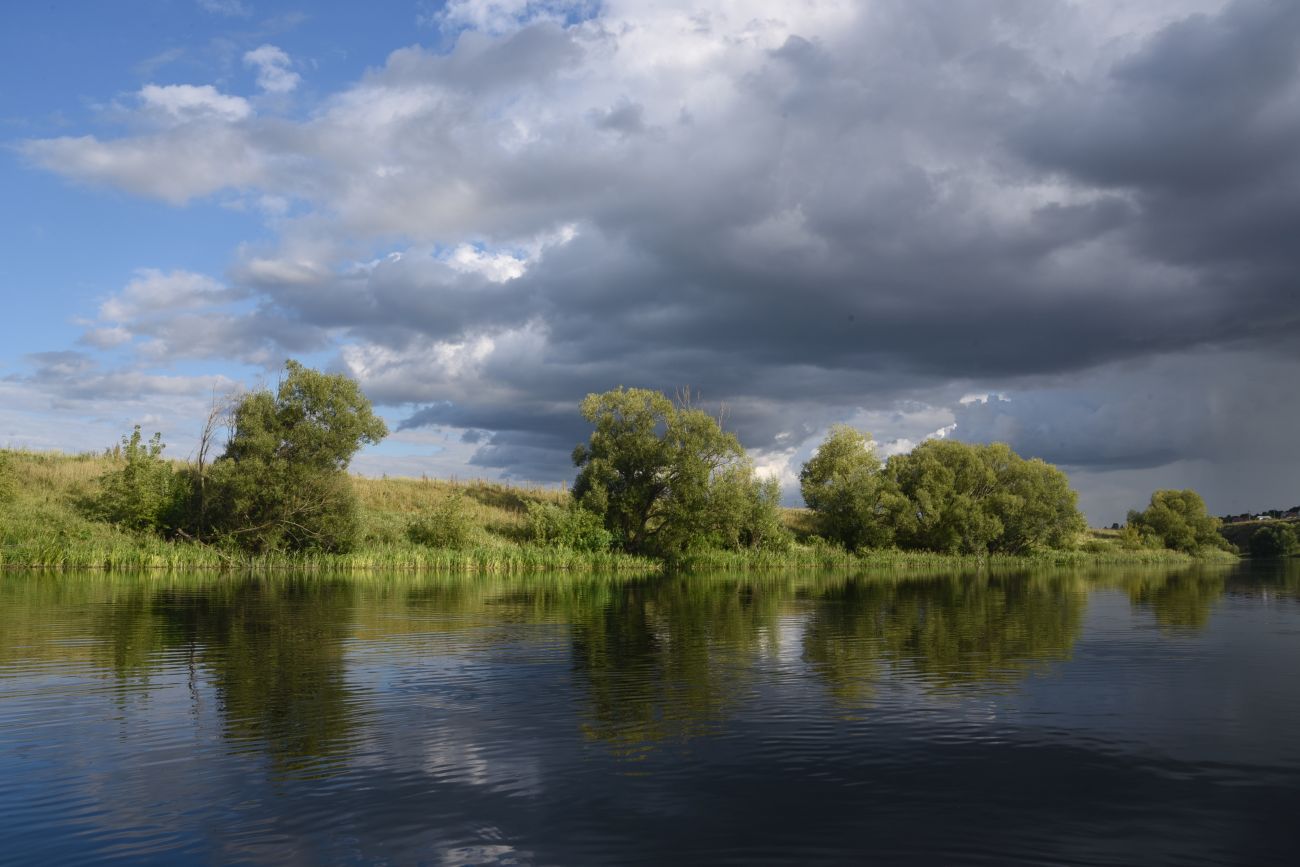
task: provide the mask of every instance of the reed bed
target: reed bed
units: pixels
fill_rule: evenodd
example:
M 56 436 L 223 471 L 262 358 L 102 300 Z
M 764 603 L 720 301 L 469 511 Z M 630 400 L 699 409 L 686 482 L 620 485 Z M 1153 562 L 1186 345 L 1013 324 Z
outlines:
M 763 551 L 709 551 L 691 552 L 671 564 L 675 570 L 690 572 L 719 571 L 775 571 L 805 569 L 836 570 L 891 569 L 909 570 L 924 569 L 1018 569 L 1047 566 L 1158 565 L 1189 565 L 1209 561 L 1236 562 L 1236 556 L 1219 551 L 1207 551 L 1197 555 L 1161 549 L 1126 550 L 1117 546 L 1088 550 L 1042 551 L 1019 555 L 968 555 L 894 549 L 879 549 L 857 552 L 850 552 L 829 546 L 798 546 L 787 552 Z

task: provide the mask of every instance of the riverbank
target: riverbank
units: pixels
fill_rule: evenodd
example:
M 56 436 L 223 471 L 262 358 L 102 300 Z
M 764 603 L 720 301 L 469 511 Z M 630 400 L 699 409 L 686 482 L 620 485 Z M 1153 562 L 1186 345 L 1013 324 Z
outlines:
M 1215 551 L 1199 557 L 1166 550 L 1125 550 L 1111 534 L 1094 530 L 1075 550 L 1038 552 L 1025 556 L 967 556 L 889 549 L 852 553 L 811 539 L 811 515 L 804 509 L 785 509 L 782 517 L 797 541 L 789 551 L 697 551 L 669 563 L 615 552 L 580 551 L 532 542 L 529 503 L 562 504 L 568 495 L 562 489 L 426 479 L 352 479 L 361 504 L 362 540 L 355 550 L 345 554 L 310 553 L 249 555 L 204 544 L 132 533 L 87 517 L 79 506 L 95 489 L 99 476 L 116 465 L 110 457 L 45 452 L 5 451 L 15 497 L 0 507 L 0 568 L 126 571 L 155 570 L 304 570 L 338 574 L 391 571 L 503 574 L 555 572 L 767 571 L 809 569 L 859 570 L 881 568 L 915 569 L 1146 564 L 1188 565 L 1205 559 L 1232 560 L 1234 556 Z M 412 521 L 429 514 L 455 497 L 470 529 L 468 544 L 456 549 L 428 547 L 410 541 L 405 531 Z

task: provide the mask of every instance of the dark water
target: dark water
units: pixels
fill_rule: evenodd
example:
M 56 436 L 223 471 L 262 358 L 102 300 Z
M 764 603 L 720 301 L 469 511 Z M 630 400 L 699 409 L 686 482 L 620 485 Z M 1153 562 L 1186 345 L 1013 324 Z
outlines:
M 842 863 L 1296 864 L 1300 857 L 1300 571 L 1296 566 L 1167 572 L 1125 570 L 992 576 L 659 579 L 636 583 L 565 579 L 332 581 L 0 576 L 0 862 L 19 864 L 100 862 L 537 864 Z

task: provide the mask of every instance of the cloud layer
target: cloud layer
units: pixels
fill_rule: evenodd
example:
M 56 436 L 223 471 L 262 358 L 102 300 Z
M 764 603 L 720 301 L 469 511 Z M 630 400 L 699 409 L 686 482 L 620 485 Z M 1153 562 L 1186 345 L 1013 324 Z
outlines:
M 303 111 L 279 114 L 205 84 L 150 85 L 140 92 L 129 128 L 117 137 L 73 136 L 26 142 L 30 161 L 75 180 L 172 202 L 262 202 L 276 241 L 234 250 L 219 300 L 207 289 L 179 297 L 234 305 L 209 318 L 218 342 L 184 330 L 198 309 L 189 303 L 152 306 L 138 286 L 105 303 L 86 343 L 118 348 L 137 338 L 152 360 L 204 356 L 262 363 L 288 351 L 328 351 L 412 429 L 430 426 L 477 432 L 472 462 L 488 470 L 540 480 L 569 477 L 566 455 L 583 432 L 573 407 L 583 393 L 615 386 L 694 387 L 729 406 L 731 424 L 776 469 L 806 453 L 829 422 L 855 417 L 884 420 L 883 440 L 912 441 L 951 424 L 953 437 L 1007 439 L 1020 448 L 1097 474 L 1224 458 L 1244 431 L 1295 428 L 1294 401 L 1273 400 L 1297 375 L 1300 190 L 1300 6 L 1280 0 L 1221 2 L 712 2 L 607 2 L 602 4 L 455 2 L 433 18 L 453 40 L 445 50 L 401 47 L 383 65 Z M 244 54 L 267 95 L 290 96 L 300 82 L 287 53 L 265 44 Z M 1258 461 L 1282 462 L 1290 447 L 1250 433 Z M 960 403 L 961 396 L 993 391 L 1009 400 Z M 889 417 L 914 419 L 916 428 L 891 428 Z

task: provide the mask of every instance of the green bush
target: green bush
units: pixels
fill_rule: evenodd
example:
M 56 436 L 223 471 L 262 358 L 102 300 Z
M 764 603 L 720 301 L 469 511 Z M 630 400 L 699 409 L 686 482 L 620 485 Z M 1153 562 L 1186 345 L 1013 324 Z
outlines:
M 793 537 L 781 519 L 779 482 L 775 479 L 760 479 L 755 475 L 751 464 L 747 460 L 733 465 L 717 475 L 710 488 L 709 533 L 712 546 L 731 550 L 752 549 L 788 551 L 793 543 Z
M 603 519 L 598 515 L 572 502 L 566 506 L 538 501 L 532 501 L 527 503 L 531 539 L 539 544 L 555 545 L 582 551 L 603 551 L 609 549 L 613 541 L 613 534 L 605 527 Z
M 1250 538 L 1249 543 L 1251 557 L 1264 558 L 1286 557 L 1295 553 L 1300 544 L 1292 527 L 1279 523 L 1264 526 L 1255 531 Z
M 458 550 L 472 547 L 478 540 L 478 528 L 461 492 L 456 492 L 432 509 L 412 520 L 407 527 L 407 537 L 413 543 L 433 548 Z
M 167 528 L 170 516 L 174 509 L 179 488 L 172 466 L 161 457 L 165 447 L 158 432 L 147 441 L 143 439 L 140 426 L 136 425 L 131 434 L 121 439 L 121 467 L 101 477 L 98 491 L 89 502 L 89 511 L 93 517 L 133 531 L 160 532 Z

